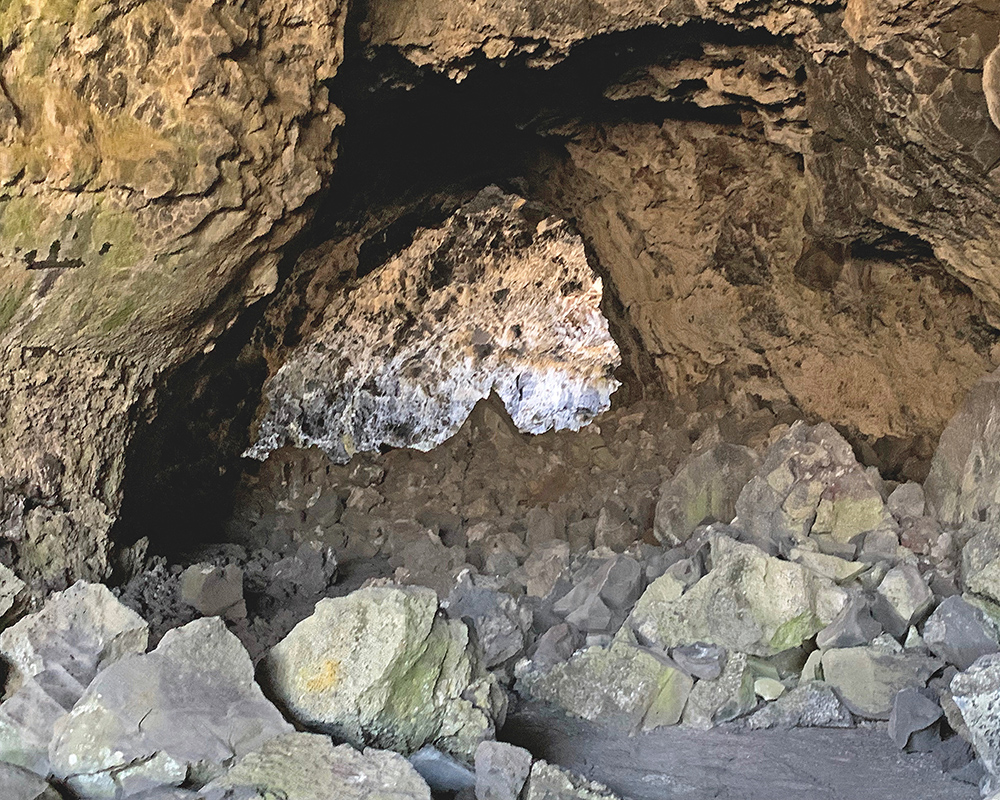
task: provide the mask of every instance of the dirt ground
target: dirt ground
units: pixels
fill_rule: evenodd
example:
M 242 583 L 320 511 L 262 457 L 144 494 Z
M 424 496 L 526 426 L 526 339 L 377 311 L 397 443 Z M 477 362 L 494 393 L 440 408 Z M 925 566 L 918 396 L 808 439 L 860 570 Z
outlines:
M 947 778 L 930 755 L 900 753 L 884 731 L 869 729 L 812 729 L 740 731 L 718 729 L 703 732 L 674 726 L 632 736 L 546 710 L 523 708 L 511 715 L 501 737 L 531 750 L 533 754 L 607 786 L 628 800 L 876 800 L 973 800 L 980 797 L 976 787 Z

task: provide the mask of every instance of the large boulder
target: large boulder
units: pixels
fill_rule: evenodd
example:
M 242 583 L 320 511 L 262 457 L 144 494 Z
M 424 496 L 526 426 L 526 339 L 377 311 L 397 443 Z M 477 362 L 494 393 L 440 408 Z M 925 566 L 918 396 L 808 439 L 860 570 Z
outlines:
M 658 540 L 671 546 L 680 544 L 687 540 L 698 526 L 710 522 L 730 523 L 735 515 L 736 501 L 746 484 L 757 471 L 760 461 L 756 453 L 748 448 L 729 444 L 720 444 L 688 460 L 675 475 L 662 485 L 655 512 L 654 533 Z
M 232 760 L 253 751 L 271 738 L 293 731 L 291 726 L 264 696 L 254 680 L 254 668 L 245 649 L 219 618 L 206 618 L 169 631 L 151 653 L 127 657 L 102 671 L 70 713 L 57 722 L 49 753 L 54 774 L 82 798 L 116 798 L 159 787 L 202 784 L 224 772 Z
M 304 733 L 290 733 L 270 740 L 254 751 L 245 755 L 224 775 L 211 782 L 202 792 L 208 800 L 220 800 L 233 796 L 250 800 L 266 800 L 279 797 L 285 800 L 430 800 L 430 789 L 404 757 L 392 752 L 368 749 L 362 753 L 347 744 L 335 746 L 327 736 Z
M 478 742 L 492 737 L 506 714 L 506 695 L 482 665 L 482 658 L 463 622 L 438 616 L 438 600 L 434 591 L 420 587 L 371 587 L 343 597 L 320 600 L 311 616 L 299 623 L 268 655 L 262 665 L 274 697 L 298 723 L 360 746 L 368 744 L 410 754 L 429 743 L 471 764 Z
M 976 751 L 993 781 L 993 789 L 1000 788 L 1000 718 L 997 714 L 997 709 L 1000 705 L 1000 654 L 989 654 L 981 657 L 966 670 L 955 675 L 950 684 L 951 695 L 961 714 Z
M 875 646 L 830 649 L 822 655 L 822 667 L 824 679 L 835 691 L 844 704 L 852 713 L 867 719 L 889 719 L 895 696 L 899 691 L 909 688 L 923 688 L 931 676 L 944 665 L 939 660 L 914 653 L 891 652 Z
M 768 656 L 796 647 L 830 623 L 847 602 L 847 593 L 833 582 L 800 565 L 772 557 L 753 545 L 738 542 L 715 532 L 711 537 L 711 570 L 683 594 L 678 596 L 668 574 L 654 581 L 635 605 L 628 623 L 642 639 L 664 648 L 706 642 L 753 655 Z
M 55 722 L 74 706 L 98 672 L 125 657 L 145 652 L 149 628 L 142 618 L 119 602 L 104 585 L 79 582 L 69 589 L 51 596 L 41 610 L 24 618 L 0 634 L 0 655 L 10 668 L 6 699 L 0 705 L 0 760 L 18 764 L 45 776 L 49 773 L 48 750 Z
M 961 407 L 948 424 L 941 436 L 924 486 L 926 501 L 930 510 L 943 525 L 956 526 L 969 522 L 995 522 L 1000 520 L 1000 413 L 1000 370 L 984 378 L 971 389 Z

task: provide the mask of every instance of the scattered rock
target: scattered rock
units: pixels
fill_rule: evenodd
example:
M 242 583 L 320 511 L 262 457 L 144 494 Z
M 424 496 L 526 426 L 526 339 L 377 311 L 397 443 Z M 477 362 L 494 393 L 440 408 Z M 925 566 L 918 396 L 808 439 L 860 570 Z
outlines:
M 906 688 L 923 688 L 932 674 L 942 666 L 941 661 L 921 655 L 888 652 L 875 645 L 827 650 L 822 657 L 823 678 L 835 689 L 839 697 L 852 713 L 868 719 L 888 719 L 892 709 L 893 699 L 898 692 Z
M 872 617 L 868 601 L 861 594 L 854 594 L 830 625 L 817 633 L 816 644 L 822 650 L 834 648 L 845 648 L 868 644 L 882 633 L 882 625 Z
M 942 717 L 943 712 L 939 704 L 915 688 L 907 688 L 898 692 L 894 698 L 888 722 L 888 731 L 890 736 L 901 750 L 905 750 L 913 735 L 926 729 Z
M 735 541 L 721 534 L 711 534 L 711 570 L 679 598 L 667 574 L 653 582 L 636 604 L 628 621 L 641 640 L 666 648 L 698 642 L 714 643 L 733 651 L 768 656 L 799 645 L 831 622 L 846 604 L 847 593 L 832 582 L 799 565 L 768 556 L 757 547 Z
M 748 717 L 747 726 L 751 729 L 807 727 L 821 727 L 844 728 L 853 727 L 853 718 L 829 685 L 816 681 L 808 681 L 801 684 L 772 703 L 768 703 Z
M 372 744 L 409 755 L 429 743 L 470 763 L 479 741 L 492 737 L 506 710 L 506 698 L 495 679 L 485 671 L 464 623 L 439 617 L 436 593 L 421 587 L 377 587 L 362 589 L 343 597 L 320 600 L 313 615 L 299 623 L 266 657 L 263 668 L 276 700 L 301 724 L 359 745 Z
M 682 717 L 683 725 L 706 730 L 716 724 L 730 721 L 750 711 L 756 704 L 753 673 L 748 667 L 748 662 L 745 653 L 729 653 L 724 670 L 718 679 L 698 681 L 691 692 Z
M 925 507 L 925 499 L 923 487 L 916 482 L 910 481 L 896 487 L 886 500 L 886 506 L 890 513 L 898 520 L 909 518 L 919 518 L 924 515 Z
M 753 685 L 754 693 L 764 701 L 773 701 L 778 699 L 785 693 L 786 687 L 779 680 L 768 677 L 756 678 Z
M 335 747 L 327 736 L 304 733 L 290 733 L 272 739 L 254 751 L 242 756 L 228 772 L 205 787 L 206 800 L 223 800 L 232 796 L 254 800 L 277 798 L 285 800 L 430 800 L 430 789 L 411 765 L 400 754 L 368 748 L 362 754 L 346 743 Z
M 977 608 L 958 596 L 953 596 L 944 600 L 928 618 L 923 629 L 923 640 L 934 655 L 956 666 L 961 670 L 966 670 L 981 656 L 1000 652 L 996 628 L 981 609 Z
M 564 541 L 552 541 L 531 551 L 524 563 L 524 568 L 526 575 L 526 590 L 528 595 L 541 598 L 547 597 L 555 586 L 557 581 L 569 566 L 570 544 Z
M 513 597 L 496 589 L 496 582 L 467 571 L 461 573 L 445 604 L 446 612 L 451 619 L 461 619 L 473 629 L 483 653 L 483 664 L 489 669 L 499 666 L 523 653 L 527 642 L 527 636 L 532 624 L 532 614 L 530 609 L 520 604 Z
M 532 767 L 532 756 L 530 752 L 522 748 L 500 742 L 484 741 L 478 747 L 475 754 L 476 800 L 519 800 Z
M 246 616 L 247 610 L 243 595 L 243 572 L 238 566 L 230 565 L 221 568 L 208 564 L 196 564 L 187 568 L 181 575 L 180 588 L 181 601 L 193 607 L 204 616 L 223 616 L 229 619 L 239 619 Z
M 619 798 L 606 787 L 598 783 L 589 781 L 539 759 L 533 763 L 524 796 L 524 800 L 619 800 Z
M 568 660 L 582 643 L 582 636 L 568 624 L 561 623 L 547 630 L 537 641 L 532 657 L 532 661 L 543 670 Z
M 272 738 L 293 730 L 254 682 L 254 668 L 242 645 L 219 618 L 205 618 L 168 632 L 154 651 L 122 659 L 101 671 L 70 713 L 57 722 L 49 752 L 54 774 L 76 793 L 85 798 L 112 798 L 158 787 L 180 786 L 189 781 L 201 784 L 221 774 L 234 756 L 238 758 Z

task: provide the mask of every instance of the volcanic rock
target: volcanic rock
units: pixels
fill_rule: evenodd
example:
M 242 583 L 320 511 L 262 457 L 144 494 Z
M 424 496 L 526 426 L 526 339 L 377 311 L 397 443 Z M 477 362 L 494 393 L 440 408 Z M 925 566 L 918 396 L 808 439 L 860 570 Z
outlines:
M 822 657 L 823 678 L 836 692 L 847 708 L 854 714 L 869 719 L 888 719 L 892 709 L 893 700 L 898 692 L 907 688 L 923 688 L 932 674 L 942 666 L 940 661 L 920 655 L 888 652 L 875 646 L 865 646 L 827 650 Z
M 935 655 L 963 670 L 967 670 L 981 656 L 1000 652 L 996 629 L 982 610 L 970 604 L 957 595 L 944 600 L 924 623 L 923 636 L 924 642 Z
M 501 742 L 485 741 L 478 746 L 475 754 L 476 800 L 519 800 L 532 767 L 532 754 L 525 749 Z

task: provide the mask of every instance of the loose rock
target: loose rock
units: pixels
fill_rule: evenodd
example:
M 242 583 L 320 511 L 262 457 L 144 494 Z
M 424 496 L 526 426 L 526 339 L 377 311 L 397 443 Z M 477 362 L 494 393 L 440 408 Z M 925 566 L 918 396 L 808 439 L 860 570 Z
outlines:
M 526 800 L 619 800 L 619 798 L 606 787 L 598 783 L 589 781 L 541 760 L 536 760 L 532 766 L 524 796 Z
M 827 650 L 822 657 L 822 668 L 825 681 L 831 685 L 851 712 L 866 719 L 888 719 L 891 712 L 893 700 L 898 692 L 906 688 L 923 688 L 932 674 L 942 666 L 941 661 L 920 655 L 888 652 L 874 645 L 869 646 Z
M 888 731 L 890 736 L 901 750 L 906 749 L 912 735 L 927 728 L 944 715 L 940 705 L 915 688 L 908 688 L 900 691 L 895 696 L 889 718 Z
M 32 772 L 17 766 L 0 761 L 0 787 L 3 791 L 3 800 L 61 800 L 59 793 L 43 779 Z
M 951 683 L 952 698 L 960 711 L 971 738 L 972 743 L 988 773 L 995 779 L 1000 779 L 1000 719 L 997 714 L 997 709 L 1000 705 L 1000 654 L 983 655 L 966 670 L 955 675 Z
M 475 756 L 475 767 L 476 783 L 475 792 L 476 800 L 519 800 L 532 767 L 532 754 L 525 749 L 501 742 L 485 741 L 478 746 Z
M 810 681 L 801 684 L 772 703 L 768 703 L 748 717 L 747 726 L 751 729 L 805 727 L 820 727 L 845 728 L 853 726 L 853 719 L 830 686 L 819 681 Z
M 238 566 L 230 565 L 221 568 L 208 564 L 196 564 L 187 568 L 181 575 L 180 589 L 182 602 L 192 606 L 203 616 L 224 616 L 230 619 L 238 619 L 246 616 L 246 605 L 243 598 L 243 572 Z
M 923 639 L 928 648 L 938 657 L 956 666 L 961 670 L 966 670 L 981 656 L 1000 652 L 996 629 L 982 610 L 973 606 L 957 595 L 944 600 L 927 620 L 924 626 Z

